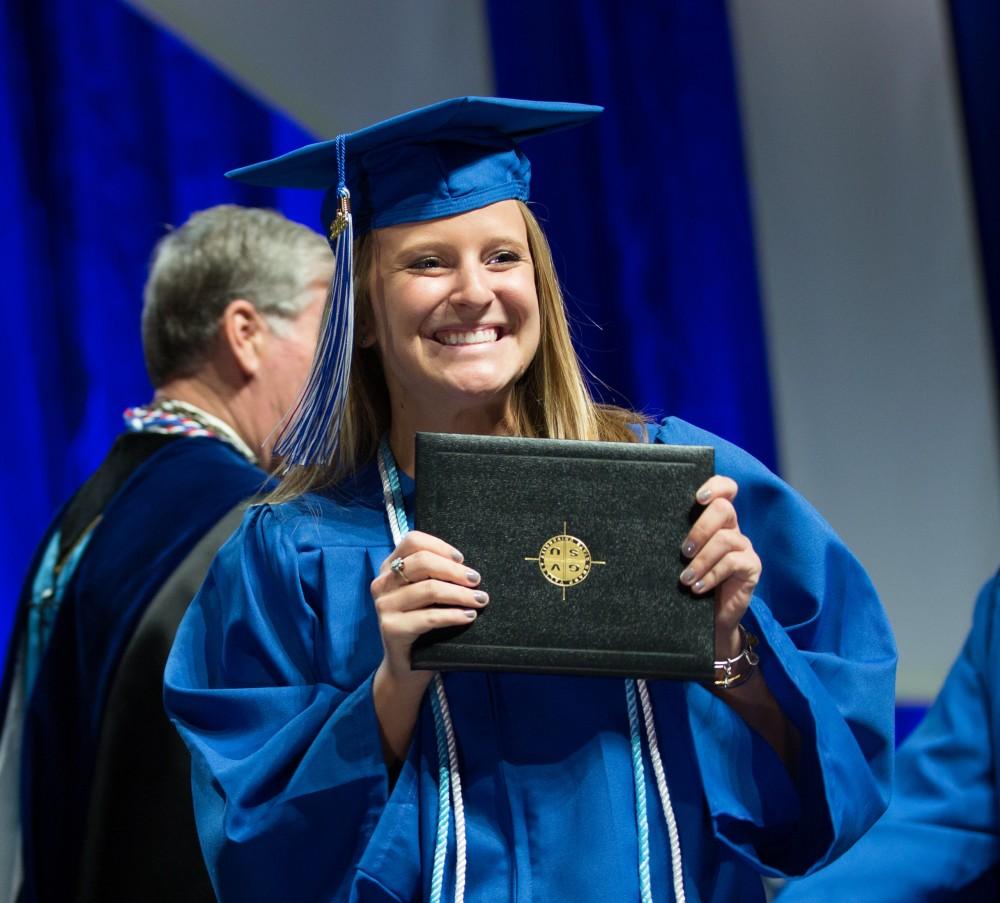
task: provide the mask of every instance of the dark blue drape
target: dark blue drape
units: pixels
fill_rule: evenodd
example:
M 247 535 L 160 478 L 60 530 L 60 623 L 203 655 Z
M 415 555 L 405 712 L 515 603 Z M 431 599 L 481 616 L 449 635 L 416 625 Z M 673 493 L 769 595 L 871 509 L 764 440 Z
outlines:
M 607 108 L 595 125 L 528 143 L 526 149 L 533 162 L 533 195 L 551 241 L 576 324 L 577 344 L 588 366 L 624 400 L 648 412 L 677 414 L 736 442 L 773 467 L 776 461 L 765 352 L 731 43 L 725 4 L 719 0 L 671 0 L 639 4 L 600 0 L 490 0 L 489 15 L 498 93 L 506 96 L 599 103 Z
M 993 340 L 994 358 L 1000 379 L 1000 7 L 995 0 L 951 0 L 951 10 L 956 59 L 964 111 L 966 138 L 979 231 L 979 244 Z
M 82 5 L 68 0 L 4 0 L 0 7 L 0 247 L 5 281 L 7 424 L 3 453 L 6 490 L 0 518 L 0 650 L 5 649 L 14 600 L 33 548 L 56 509 L 99 462 L 120 427 L 122 408 L 150 398 L 138 337 L 141 294 L 149 252 L 167 224 L 179 224 L 194 210 L 225 201 L 274 206 L 309 224 L 316 224 L 318 202 L 312 193 L 276 192 L 227 183 L 220 175 L 228 168 L 270 156 L 311 139 L 300 128 L 272 113 L 175 40 L 113 0 L 96 0 Z

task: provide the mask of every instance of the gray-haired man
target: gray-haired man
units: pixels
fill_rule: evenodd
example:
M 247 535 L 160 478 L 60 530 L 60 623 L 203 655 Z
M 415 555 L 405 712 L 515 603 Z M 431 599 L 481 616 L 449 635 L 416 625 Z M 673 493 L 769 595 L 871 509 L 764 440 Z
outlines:
M 274 435 L 308 374 L 333 264 L 325 239 L 273 212 L 222 205 L 196 214 L 157 243 L 145 291 L 142 324 L 144 354 L 155 393 L 150 404 L 125 411 L 126 428 L 98 470 L 66 505 L 40 545 L 26 583 L 8 656 L 0 710 L 5 714 L 0 751 L 0 899 L 33 901 L 214 900 L 193 830 L 187 754 L 161 709 L 162 668 L 176 627 L 213 554 L 235 524 L 243 504 L 264 486 Z

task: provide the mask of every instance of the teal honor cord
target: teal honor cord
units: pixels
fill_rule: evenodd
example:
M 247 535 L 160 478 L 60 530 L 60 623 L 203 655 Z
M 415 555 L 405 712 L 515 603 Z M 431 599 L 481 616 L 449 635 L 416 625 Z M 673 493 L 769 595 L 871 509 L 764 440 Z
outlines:
M 436 827 L 430 903 L 441 903 L 444 887 L 444 874 L 447 855 L 449 827 L 452 809 L 455 817 L 456 857 L 454 903 L 464 903 L 467 856 L 464 807 L 453 725 L 441 675 L 436 673 L 432 682 L 431 708 L 433 713 L 438 756 L 438 818 Z M 393 541 L 396 547 L 410 529 L 395 460 L 384 435 L 379 446 L 377 462 L 382 485 L 384 503 Z

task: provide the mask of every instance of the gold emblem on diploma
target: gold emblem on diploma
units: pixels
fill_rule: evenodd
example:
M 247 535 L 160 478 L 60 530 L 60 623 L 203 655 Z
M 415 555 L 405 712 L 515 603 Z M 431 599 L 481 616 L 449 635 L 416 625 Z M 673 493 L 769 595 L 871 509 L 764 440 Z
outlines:
M 605 565 L 606 561 L 594 560 L 587 546 L 581 539 L 568 534 L 566 521 L 562 533 L 554 536 L 545 541 L 541 547 L 537 556 L 525 557 L 525 561 L 536 561 L 542 574 L 546 580 L 562 589 L 563 600 L 565 600 L 567 588 L 582 583 L 589 575 L 594 565 Z

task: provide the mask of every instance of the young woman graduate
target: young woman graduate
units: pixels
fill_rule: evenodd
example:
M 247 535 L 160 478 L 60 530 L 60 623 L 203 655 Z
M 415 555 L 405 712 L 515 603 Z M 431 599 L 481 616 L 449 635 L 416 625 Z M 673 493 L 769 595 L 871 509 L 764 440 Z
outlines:
M 166 705 L 193 755 L 193 787 L 201 841 L 221 900 L 463 901 L 762 900 L 761 875 L 797 875 L 821 867 L 849 847 L 884 810 L 890 765 L 895 647 L 883 612 L 865 571 L 812 508 L 750 455 L 673 417 L 653 426 L 635 413 L 594 404 L 584 386 L 545 237 L 526 206 L 530 167 L 520 147 L 526 137 L 586 122 L 601 110 L 595 106 L 462 97 L 431 106 L 234 173 L 257 184 L 330 187 L 325 215 L 339 263 L 313 374 L 283 442 L 288 472 L 278 499 L 253 508 L 217 560 L 179 632 L 166 674 Z M 716 600 L 716 654 L 722 686 L 515 674 L 450 673 L 442 677 L 409 669 L 413 638 L 439 626 L 467 624 L 488 601 L 473 567 L 444 539 L 411 531 L 415 430 L 713 445 L 718 473 L 696 495 L 703 509 L 682 549 L 690 564 L 675 578 Z

